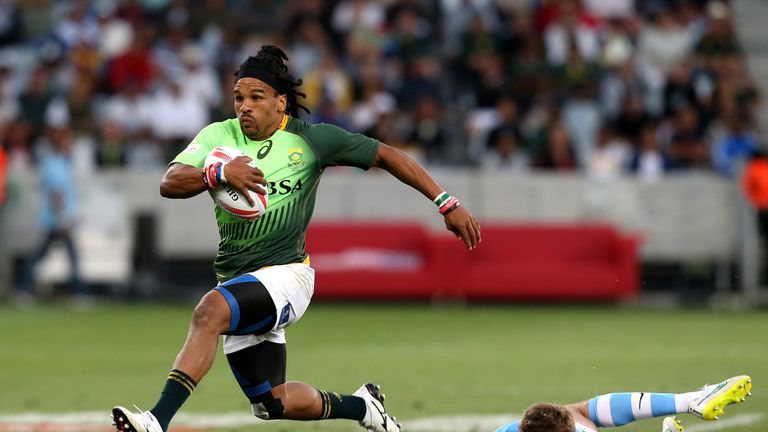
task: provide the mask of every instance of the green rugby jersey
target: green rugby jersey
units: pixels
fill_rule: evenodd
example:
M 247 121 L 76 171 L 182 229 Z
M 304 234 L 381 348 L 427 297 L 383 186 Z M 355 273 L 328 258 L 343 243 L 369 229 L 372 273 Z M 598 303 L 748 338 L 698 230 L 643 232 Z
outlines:
M 301 262 L 305 259 L 305 232 L 313 212 L 316 194 L 321 174 L 326 167 L 342 165 L 368 169 L 373 162 L 379 142 L 361 134 L 353 134 L 331 124 L 310 124 L 299 119 L 285 116 L 279 128 L 269 139 L 253 142 L 243 134 L 237 118 L 207 125 L 171 163 L 180 163 L 202 168 L 207 155 L 213 148 L 224 146 L 237 148 L 250 156 L 255 164 L 262 170 L 268 183 L 269 195 L 267 211 L 256 221 L 247 221 L 233 216 L 214 204 L 215 213 L 220 237 L 218 253 L 214 263 L 214 269 L 220 281 L 267 266 Z

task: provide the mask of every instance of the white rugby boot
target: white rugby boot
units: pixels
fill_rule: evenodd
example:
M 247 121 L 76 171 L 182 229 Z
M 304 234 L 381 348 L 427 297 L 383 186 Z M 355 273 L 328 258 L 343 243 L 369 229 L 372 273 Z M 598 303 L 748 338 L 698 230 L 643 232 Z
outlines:
M 366 403 L 366 413 L 364 418 L 359 424 L 370 432 L 400 432 L 401 428 L 396 419 L 388 414 L 384 406 L 385 395 L 381 393 L 379 385 L 368 383 L 361 386 L 353 395 L 362 398 Z
M 683 432 L 684 428 L 680 421 L 673 416 L 668 416 L 664 418 L 662 425 L 662 432 Z
M 112 409 L 113 424 L 119 432 L 164 432 L 158 421 L 150 411 L 141 411 L 137 413 L 133 413 L 129 410 L 121 406 L 117 406 Z
M 698 397 L 690 403 L 688 412 L 696 415 L 705 420 L 716 420 L 724 414 L 724 408 L 728 405 L 745 401 L 746 397 L 751 395 L 752 382 L 750 377 L 746 375 L 742 375 L 729 378 L 718 384 L 706 385 L 702 388 Z

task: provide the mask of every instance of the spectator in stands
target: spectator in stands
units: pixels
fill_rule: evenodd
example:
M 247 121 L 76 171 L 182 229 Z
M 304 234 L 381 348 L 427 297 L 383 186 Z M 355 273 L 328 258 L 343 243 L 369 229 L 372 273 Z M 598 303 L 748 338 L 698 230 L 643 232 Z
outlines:
M 758 140 L 756 135 L 751 131 L 747 129 L 747 122 L 736 116 L 732 116 L 723 120 L 725 127 L 725 134 L 721 137 L 713 141 L 712 158 L 712 163 L 714 168 L 723 175 L 730 176 L 737 175 L 750 158 L 752 154 L 758 150 Z
M 699 74 L 695 77 L 694 72 L 688 61 L 681 61 L 672 67 L 668 74 L 668 78 L 663 90 L 664 116 L 668 117 L 672 117 L 680 110 L 686 107 L 693 107 L 697 112 L 702 128 L 706 128 L 714 115 L 714 109 L 711 90 L 705 91 L 701 85 L 704 83 L 693 81 L 697 78 L 703 80 L 709 78 L 705 75 Z
M 55 34 L 59 40 L 63 42 L 66 48 L 70 48 L 83 43 L 92 46 L 97 46 L 101 37 L 100 27 L 95 15 L 90 8 L 90 1 L 84 0 L 75 0 L 68 5 L 69 9 L 67 15 L 59 21 L 55 29 Z
M 337 110 L 348 111 L 354 102 L 353 83 L 351 78 L 345 69 L 342 68 L 335 54 L 330 47 L 325 47 L 319 65 L 308 73 L 304 81 L 303 88 L 309 101 L 308 108 L 314 112 L 321 104 L 327 104 Z
M 500 53 L 500 42 L 481 15 L 474 15 L 469 23 L 469 27 L 461 34 L 460 43 L 460 53 L 461 67 L 458 72 L 461 74 L 459 79 L 465 79 L 473 82 L 473 86 L 477 86 L 478 76 L 482 74 L 487 65 L 488 59 Z
M 525 112 L 530 109 L 535 102 L 537 95 L 547 94 L 553 86 L 551 70 L 545 59 L 543 43 L 539 35 L 532 33 L 522 33 L 523 39 L 516 54 L 507 55 L 507 65 L 510 75 L 509 89 Z
M 503 134 L 508 135 L 513 135 L 520 140 L 519 122 L 520 124 L 519 113 L 519 109 L 515 99 L 506 95 L 499 97 L 496 105 L 496 109 L 498 116 L 498 123 L 490 129 L 486 143 L 486 148 L 491 149 L 496 147 L 498 136 Z
M 148 93 L 140 89 L 138 83 L 129 80 L 118 92 L 111 95 L 104 101 L 103 106 L 102 120 L 108 120 L 118 122 L 126 135 L 133 140 L 138 140 L 146 137 L 149 133 L 151 113 L 151 99 Z
M 150 88 L 156 73 L 151 51 L 152 31 L 151 27 L 144 26 L 138 27 L 134 38 L 128 50 L 115 57 L 110 63 L 108 69 L 107 81 L 112 92 L 119 92 L 127 86 L 137 86 L 140 90 L 144 91 Z
M 543 151 L 534 162 L 535 168 L 560 172 L 570 172 L 574 171 L 579 167 L 567 130 L 562 123 L 556 123 L 550 127 L 546 146 Z
M 528 151 L 531 156 L 534 163 L 538 160 L 545 151 L 549 138 L 549 133 L 552 128 L 556 126 L 561 126 L 560 117 L 560 109 L 550 95 L 542 94 L 537 97 L 532 107 L 523 114 L 520 126 L 520 130 L 523 140 L 524 146 Z
M 650 13 L 650 20 L 642 28 L 638 37 L 638 54 L 648 65 L 662 73 L 666 73 L 683 59 L 687 58 L 691 53 L 694 42 L 694 35 L 692 30 L 681 23 L 678 15 L 670 6 L 657 2 L 657 8 Z
M 719 0 L 715 0 L 708 3 L 707 8 L 707 23 L 706 30 L 695 46 L 695 52 L 697 56 L 708 68 L 715 69 L 720 59 L 736 54 L 741 54 L 742 50 L 733 30 L 732 18 L 730 10 L 727 4 Z
M 51 149 L 43 155 L 40 165 L 40 179 L 42 203 L 42 222 L 44 237 L 42 244 L 26 260 L 17 293 L 17 299 L 23 304 L 34 300 L 36 285 L 36 267 L 48 253 L 54 243 L 63 243 L 68 254 L 70 271 L 69 284 L 73 293 L 79 298 L 83 298 L 89 293 L 81 278 L 79 266 L 78 252 L 73 235 L 77 219 L 76 186 L 70 158 L 73 139 L 73 132 L 69 127 L 50 130 Z
M 629 160 L 629 144 L 623 139 L 616 135 L 612 127 L 607 123 L 602 125 L 598 133 L 595 147 L 587 161 L 586 168 L 587 175 L 594 179 L 604 181 L 610 181 L 619 178 L 624 172 Z
M 626 96 L 622 103 L 618 118 L 615 118 L 614 127 L 615 133 L 636 146 L 639 144 L 643 127 L 650 121 L 650 117 L 643 107 L 641 95 L 634 91 Z
M 642 126 L 639 137 L 639 142 L 632 155 L 629 166 L 630 170 L 636 174 L 641 180 L 651 182 L 661 179 L 669 168 L 670 163 L 668 157 L 664 152 L 658 136 L 658 124 L 653 121 L 649 121 Z
M 389 26 L 388 40 L 386 44 L 386 50 L 387 54 L 396 58 L 404 67 L 408 66 L 411 62 L 428 54 L 434 53 L 437 48 L 435 42 L 435 37 L 433 26 L 423 15 L 419 6 L 414 3 L 403 2 L 395 6 L 395 10 L 389 11 L 392 15 Z
M 153 137 L 165 154 L 176 154 L 183 149 L 196 134 L 209 120 L 209 112 L 203 102 L 197 99 L 194 94 L 182 91 L 185 86 L 180 76 L 171 76 L 154 95 L 148 108 L 149 112 L 149 124 Z
M 397 99 L 400 109 L 405 111 L 412 112 L 420 100 L 427 99 L 440 99 L 440 81 L 441 75 L 440 60 L 436 56 L 430 55 L 418 55 L 403 64 L 404 72 L 401 79 L 401 84 L 397 94 Z
M 422 96 L 416 103 L 416 108 L 413 118 L 410 135 L 407 140 L 411 146 L 421 149 L 424 154 L 426 163 L 434 165 L 437 164 L 446 164 L 450 162 L 450 157 L 447 144 L 448 134 L 440 117 L 441 109 L 440 103 L 436 97 L 430 96 Z
M 118 5 L 106 3 L 100 5 L 97 12 L 99 23 L 100 38 L 98 42 L 98 50 L 102 58 L 112 58 L 127 50 L 134 37 L 134 30 L 130 23 L 122 19 L 116 15 Z
M 47 122 L 49 126 L 56 126 L 71 125 L 73 131 L 77 137 L 84 138 L 90 137 L 96 125 L 94 117 L 95 114 L 92 81 L 84 78 L 74 80 L 71 88 L 66 95 L 58 95 L 51 102 L 47 110 Z
M 312 17 L 304 17 L 295 21 L 295 26 L 287 29 L 287 36 L 291 41 L 290 48 L 294 58 L 296 58 L 296 63 L 293 68 L 297 74 L 301 74 L 306 75 L 311 73 L 324 63 L 326 54 L 330 54 L 331 46 L 331 42 L 327 33 L 318 20 Z
M 1 47 L 20 42 L 22 35 L 22 28 L 21 13 L 18 5 L 13 2 L 4 2 L 0 4 L 0 14 L 3 18 L 0 22 L 0 47 Z
M 144 24 L 148 23 L 151 20 L 153 11 L 143 5 L 141 0 L 123 0 L 118 6 L 115 15 L 130 24 L 132 28 L 137 29 Z
M 52 4 L 53 0 L 27 0 L 29 1 L 19 2 L 22 37 L 24 38 L 20 42 L 34 41 L 41 37 L 45 33 L 50 32 L 53 22 L 53 15 L 54 9 Z
M 157 39 L 153 41 L 149 47 L 151 54 L 151 63 L 158 74 L 157 78 L 161 79 L 181 75 L 184 70 L 184 66 L 182 56 L 186 47 L 190 44 L 189 31 L 187 28 L 181 25 L 171 25 L 158 35 Z
M 100 133 L 97 139 L 97 145 L 95 153 L 97 166 L 101 168 L 117 168 L 124 167 L 127 162 L 127 141 L 118 122 L 111 120 L 106 120 L 101 124 Z
M 335 31 L 344 35 L 351 33 L 358 30 L 376 32 L 381 29 L 385 21 L 385 11 L 384 7 L 380 2 L 371 0 L 342 0 L 336 6 L 332 14 L 332 24 Z
M 32 150 L 32 143 L 35 138 L 30 125 L 22 119 L 18 119 L 9 123 L 3 137 L 6 151 L 7 163 L 10 169 L 25 172 L 30 170 L 35 162 L 35 157 Z
M 645 84 L 643 83 L 633 54 L 631 45 L 624 45 L 630 43 L 626 35 L 622 33 L 613 43 L 614 47 L 606 46 L 603 58 L 603 75 L 599 82 L 599 97 L 602 110 L 605 116 L 610 120 L 614 120 L 621 115 L 624 102 L 633 97 L 637 97 L 643 93 Z
M 360 96 L 358 101 L 352 108 L 350 118 L 351 126 L 354 131 L 364 132 L 375 127 L 381 115 L 392 113 L 397 107 L 396 100 L 389 92 L 384 89 L 380 72 L 374 64 L 364 65 L 361 71 L 361 83 Z
M 758 87 L 746 69 L 745 59 L 737 53 L 723 58 L 719 61 L 718 86 L 719 99 L 717 108 L 723 117 L 735 116 L 749 123 L 754 123 L 761 99 Z
M 460 51 L 461 41 L 462 36 L 469 28 L 477 17 L 482 21 L 482 26 L 490 32 L 494 33 L 499 29 L 501 22 L 499 11 L 497 7 L 496 2 L 484 0 L 468 0 L 464 1 L 444 0 L 439 0 L 439 6 L 441 13 L 441 17 L 440 21 L 443 34 L 445 47 L 449 53 L 454 54 Z
M 19 111 L 19 105 L 15 95 L 12 91 L 10 81 L 10 76 L 12 72 L 11 65 L 4 62 L 0 63 L 0 124 L 6 124 L 17 118 Z
M 672 122 L 672 131 L 670 141 L 667 150 L 669 156 L 670 168 L 675 170 L 696 168 L 701 169 L 710 167 L 710 149 L 707 143 L 697 110 L 692 106 L 687 106 L 682 108 L 676 113 Z
M 589 14 L 582 6 L 580 0 L 562 0 L 556 3 L 556 9 L 554 13 L 554 19 L 544 28 L 544 37 L 546 48 L 546 56 L 549 63 L 554 66 L 563 66 L 572 55 L 586 62 L 597 61 L 599 54 L 598 20 Z
M 594 148 L 601 121 L 601 113 L 596 99 L 595 72 L 592 67 L 576 57 L 572 57 L 565 69 L 565 78 L 567 97 L 562 107 L 561 117 L 564 125 L 567 129 L 579 166 L 585 167 Z
M 518 174 L 523 174 L 528 172 L 530 168 L 530 158 L 526 150 L 522 147 L 519 132 L 510 128 L 506 128 L 497 131 L 492 140 L 489 140 L 489 147 L 484 157 L 481 161 L 481 166 L 485 169 L 491 172 L 501 170 Z
M 21 119 L 30 126 L 31 130 L 36 134 L 43 129 L 46 124 L 45 117 L 48 106 L 53 98 L 54 94 L 50 86 L 51 71 L 47 65 L 38 65 L 33 70 L 29 78 L 24 91 L 19 96 L 19 105 L 21 112 Z
M 213 107 L 219 104 L 222 97 L 222 93 L 216 73 L 210 66 L 210 62 L 205 57 L 205 53 L 200 46 L 192 43 L 186 43 L 182 49 L 180 58 L 182 68 L 181 73 L 184 77 L 184 85 L 181 90 L 192 100 L 196 100 L 196 104 L 203 106 L 206 112 L 210 111 Z

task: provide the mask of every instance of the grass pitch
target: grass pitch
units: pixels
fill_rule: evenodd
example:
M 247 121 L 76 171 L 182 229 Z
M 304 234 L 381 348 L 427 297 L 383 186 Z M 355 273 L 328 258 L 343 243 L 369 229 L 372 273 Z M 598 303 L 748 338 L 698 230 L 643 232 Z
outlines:
M 382 384 L 389 410 L 403 421 L 425 417 L 517 413 L 536 401 L 573 402 L 599 394 L 620 391 L 685 392 L 743 372 L 753 377 L 753 396 L 744 404 L 728 407 L 725 418 L 740 414 L 761 414 L 753 424 L 716 429 L 749 432 L 768 431 L 768 314 L 764 312 L 716 312 L 697 310 L 650 310 L 607 307 L 527 306 L 480 306 L 441 308 L 413 304 L 347 305 L 314 303 L 301 321 L 288 329 L 288 379 L 305 381 L 323 389 L 349 394 L 367 380 Z M 146 410 L 154 404 L 172 362 L 185 337 L 193 304 L 174 305 L 120 304 L 79 312 L 60 305 L 43 306 L 25 312 L 0 305 L 0 414 L 103 411 L 106 420 L 111 406 L 137 404 Z M 231 376 L 222 353 L 181 412 L 190 413 L 249 412 L 248 404 Z M 352 422 L 282 422 L 219 430 L 359 431 Z M 659 431 L 661 419 L 643 421 L 620 428 L 624 431 Z M 690 427 L 704 422 L 684 414 L 684 423 Z

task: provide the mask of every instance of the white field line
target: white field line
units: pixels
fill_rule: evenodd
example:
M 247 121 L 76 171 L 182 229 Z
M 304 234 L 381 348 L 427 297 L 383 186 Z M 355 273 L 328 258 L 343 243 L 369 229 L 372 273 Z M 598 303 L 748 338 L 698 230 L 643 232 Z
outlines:
M 98 431 L 110 429 L 111 418 L 108 412 L 99 411 L 95 412 L 0 414 L 0 432 L 17 431 L 68 431 L 85 430 Z M 402 422 L 404 431 L 421 432 L 491 432 L 500 426 L 518 417 L 513 414 L 477 415 L 461 415 L 424 417 Z M 240 427 L 257 424 L 263 421 L 246 413 L 237 412 L 216 414 L 203 414 L 181 413 L 173 421 L 174 426 L 187 429 L 224 428 Z M 687 432 L 708 432 L 748 425 L 756 423 L 763 419 L 764 414 L 754 413 L 752 414 L 737 414 L 724 419 L 712 422 L 700 422 L 694 423 L 684 420 Z
M 764 416 L 763 414 L 756 413 L 754 414 L 741 414 L 732 416 L 719 420 L 711 422 L 697 423 L 686 427 L 685 420 L 683 422 L 686 432 L 706 432 L 738 426 L 744 426 L 756 423 L 761 420 Z

